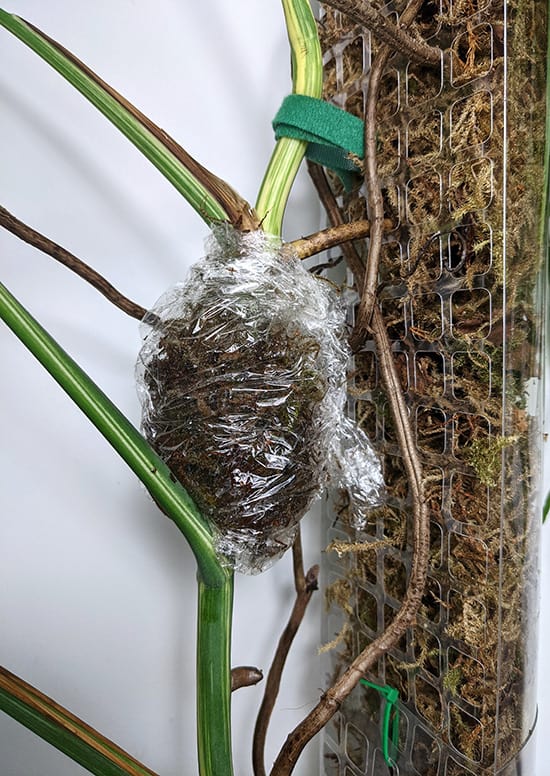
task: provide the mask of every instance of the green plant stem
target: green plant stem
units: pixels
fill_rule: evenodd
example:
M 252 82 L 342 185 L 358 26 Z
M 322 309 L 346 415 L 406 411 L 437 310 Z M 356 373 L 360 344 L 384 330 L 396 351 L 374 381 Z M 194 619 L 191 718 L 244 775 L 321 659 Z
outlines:
M 319 98 L 322 94 L 322 55 L 315 21 L 308 0 L 282 0 L 289 40 L 291 46 L 293 93 Z M 255 209 L 265 231 L 271 234 L 280 235 L 284 213 L 292 185 L 306 151 L 307 142 L 288 138 L 281 138 L 277 142 L 261 185 Z
M 233 596 L 233 576 L 228 570 L 225 583 L 222 587 L 213 588 L 205 586 L 200 579 L 198 585 L 197 700 L 198 752 L 200 776 L 231 776 L 231 729 L 230 720 L 231 680 L 230 657 Z
M 143 483 L 157 504 L 176 524 L 185 536 L 194 552 L 203 581 L 212 586 L 223 586 L 226 575 L 215 554 L 209 527 L 182 486 L 176 482 L 167 467 L 138 431 L 98 387 L 2 284 L 0 284 L 0 317 L 61 386 L 126 462 Z
M 77 89 L 121 131 L 160 171 L 185 198 L 207 223 L 228 220 L 226 209 L 220 205 L 211 191 L 210 183 L 219 187 L 224 184 L 209 173 L 170 138 L 87 68 L 68 51 L 20 18 L 0 9 L 0 25 L 17 37 L 50 65 Z

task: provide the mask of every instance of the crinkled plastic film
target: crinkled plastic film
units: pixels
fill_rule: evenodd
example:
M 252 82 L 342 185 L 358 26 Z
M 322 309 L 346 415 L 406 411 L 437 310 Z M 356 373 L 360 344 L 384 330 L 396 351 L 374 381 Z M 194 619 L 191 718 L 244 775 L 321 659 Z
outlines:
M 143 323 L 144 342 L 138 358 L 137 383 L 142 406 L 142 423 L 144 434 L 212 523 L 218 552 L 239 572 L 261 572 L 288 549 L 294 539 L 299 521 L 329 480 L 345 483 L 353 496 L 359 523 L 368 509 L 379 502 L 383 486 L 379 462 L 365 435 L 345 416 L 346 376 L 349 355 L 345 341 L 345 315 L 339 296 L 330 284 L 311 275 L 296 258 L 283 250 L 279 241 L 260 232 L 242 234 L 225 227 L 217 227 L 207 247 L 207 256 L 193 266 L 186 282 L 174 286 L 160 298 Z

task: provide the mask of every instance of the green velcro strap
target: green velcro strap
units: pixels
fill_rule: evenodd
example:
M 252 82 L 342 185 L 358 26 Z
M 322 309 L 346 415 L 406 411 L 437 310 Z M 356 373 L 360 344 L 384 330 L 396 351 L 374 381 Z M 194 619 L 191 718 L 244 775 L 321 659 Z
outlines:
M 304 95 L 292 94 L 285 98 L 273 121 L 273 126 L 277 140 L 284 136 L 308 142 L 306 154 L 307 158 L 333 170 L 338 174 L 347 190 L 351 188 L 353 181 L 353 173 L 361 172 L 360 163 L 364 155 L 364 123 L 357 117 L 323 100 Z

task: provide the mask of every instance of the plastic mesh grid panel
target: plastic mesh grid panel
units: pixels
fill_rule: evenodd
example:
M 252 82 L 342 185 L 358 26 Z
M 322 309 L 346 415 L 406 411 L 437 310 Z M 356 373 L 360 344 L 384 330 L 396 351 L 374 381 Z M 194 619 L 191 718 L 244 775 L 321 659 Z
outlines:
M 440 66 L 425 66 L 392 55 L 382 76 L 377 107 L 377 165 L 389 227 L 385 233 L 380 258 L 378 296 L 422 464 L 430 521 L 430 564 L 427 583 L 415 626 L 382 658 L 368 679 L 400 690 L 400 720 L 394 773 L 421 776 L 520 773 L 521 750 L 535 721 L 533 688 L 535 656 L 537 511 L 534 484 L 539 470 L 537 406 L 528 404 L 527 391 L 539 375 L 540 310 L 536 294 L 541 255 L 539 219 L 542 192 L 545 94 L 546 6 L 538 0 L 507 2 L 491 0 L 428 0 L 421 9 L 411 32 L 443 50 Z M 411 554 L 411 508 L 403 463 L 379 369 L 375 343 L 367 338 L 356 354 L 348 408 L 381 453 L 388 493 L 385 505 L 373 514 L 363 532 L 352 530 L 345 492 L 335 494 L 328 533 L 329 541 L 364 543 L 365 548 L 339 557 L 329 552 L 326 564 L 329 612 L 325 636 L 336 641 L 329 658 L 329 681 L 387 626 L 399 609 L 407 588 Z M 381 718 L 384 704 L 377 692 L 358 685 L 325 732 L 324 769 L 332 776 L 387 776 L 390 772 L 381 749 Z M 363 118 L 371 66 L 379 51 L 374 35 L 324 7 L 320 24 L 325 63 L 326 99 Z M 363 184 L 346 194 L 335 177 L 329 181 L 347 220 L 369 217 Z M 396 5 L 387 5 L 380 12 L 397 21 Z M 354 324 L 358 306 L 350 305 L 350 324 Z M 364 262 L 368 251 L 367 243 L 357 247 Z

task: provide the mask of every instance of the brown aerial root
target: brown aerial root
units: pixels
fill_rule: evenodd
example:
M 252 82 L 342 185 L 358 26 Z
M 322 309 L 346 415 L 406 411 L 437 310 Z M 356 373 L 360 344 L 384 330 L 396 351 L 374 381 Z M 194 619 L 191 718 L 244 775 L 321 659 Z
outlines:
M 131 317 L 141 320 L 147 312 L 145 308 L 129 299 L 121 293 L 101 275 L 87 264 L 64 248 L 18 219 L 0 205 L 0 225 L 23 241 L 29 244 L 58 261 L 94 287 L 101 293 L 113 304 Z
M 272 712 L 278 695 L 282 674 L 290 648 L 303 619 L 313 592 L 318 589 L 317 581 L 319 568 L 316 564 L 304 574 L 302 554 L 301 536 L 299 531 L 292 548 L 293 556 L 293 566 L 296 596 L 295 602 L 288 622 L 280 638 L 266 681 L 264 695 L 258 714 L 254 732 L 253 745 L 253 762 L 254 776 L 266 776 L 264 761 L 265 741 Z

